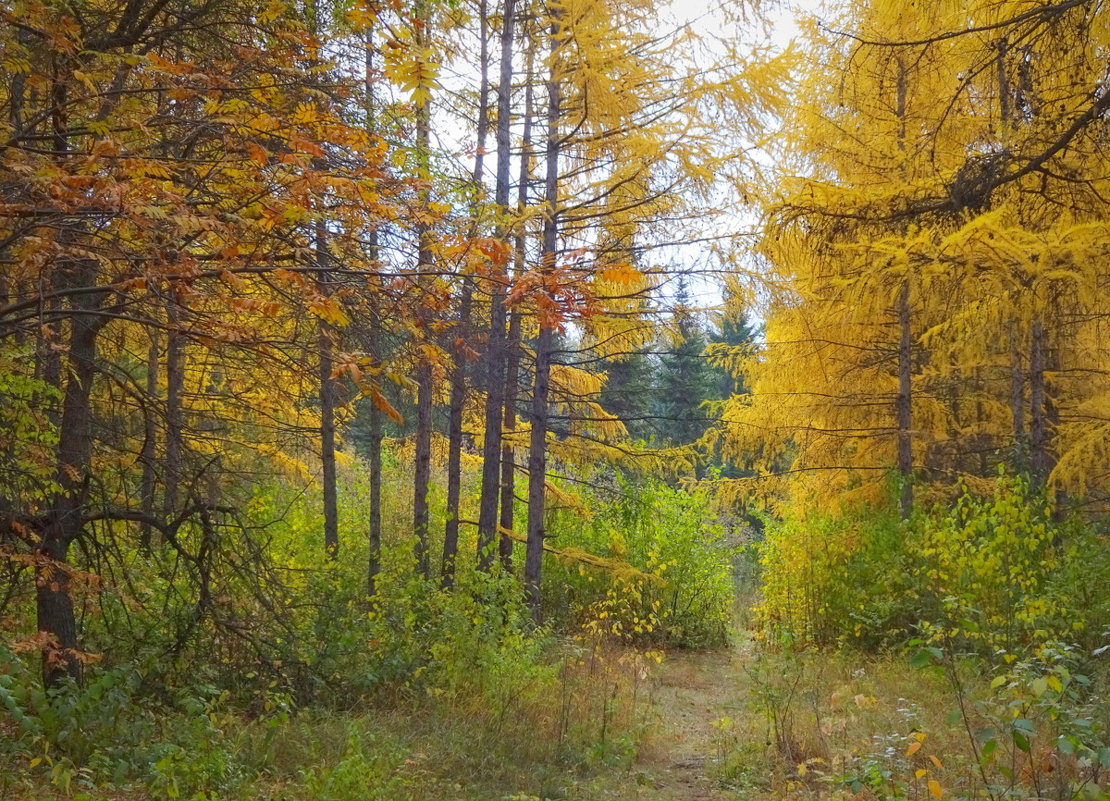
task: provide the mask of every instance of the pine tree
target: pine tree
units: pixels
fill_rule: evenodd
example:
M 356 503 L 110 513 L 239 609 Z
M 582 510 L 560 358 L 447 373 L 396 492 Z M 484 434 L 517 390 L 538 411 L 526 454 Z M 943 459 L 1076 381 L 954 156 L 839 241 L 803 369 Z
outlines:
M 662 442 L 672 445 L 691 444 L 700 439 L 710 425 L 710 417 L 706 402 L 717 398 L 720 376 L 707 359 L 706 352 L 708 341 L 704 326 L 691 306 L 688 288 L 684 277 L 680 277 L 674 301 L 672 324 L 675 340 L 669 351 L 662 354 L 656 378 L 655 399 Z

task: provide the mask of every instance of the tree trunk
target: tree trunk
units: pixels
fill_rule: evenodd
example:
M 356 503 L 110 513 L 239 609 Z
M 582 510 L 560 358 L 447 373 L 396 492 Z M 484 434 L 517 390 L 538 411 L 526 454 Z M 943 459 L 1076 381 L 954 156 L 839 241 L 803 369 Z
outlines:
M 900 509 L 903 519 L 907 519 L 912 509 L 913 499 L 913 460 L 911 430 L 912 416 L 912 345 L 910 299 L 910 288 L 908 280 L 904 280 L 899 293 L 898 302 L 898 320 L 900 336 L 898 354 L 898 375 L 897 420 L 898 431 L 897 452 L 898 469 L 901 481 Z
M 433 392 L 433 371 L 427 355 L 421 353 L 416 372 L 417 387 L 413 516 L 414 554 L 417 570 L 425 579 L 430 576 L 428 548 L 429 516 L 428 495 L 430 484 Z M 425 96 L 418 106 L 416 117 L 416 144 L 421 177 L 429 181 L 430 114 L 430 98 Z M 431 239 L 428 225 L 422 221 L 417 227 L 418 251 L 417 272 L 422 275 L 430 270 L 432 263 Z M 417 4 L 416 15 L 418 20 L 417 45 L 421 48 L 427 47 L 427 10 L 424 2 Z M 422 337 L 430 337 L 430 328 L 427 312 L 423 311 Z M 430 201 L 429 188 L 420 191 L 420 203 L 426 210 Z M 432 291 L 425 278 L 419 278 L 422 291 Z
M 378 592 L 378 578 L 381 568 L 381 502 L 382 468 L 381 448 L 383 439 L 382 414 L 376 403 L 372 402 L 369 411 L 369 432 L 368 453 L 370 480 L 367 582 L 367 596 L 372 599 Z M 373 133 L 375 122 L 374 83 L 376 79 L 374 63 L 374 36 L 371 28 L 366 34 L 366 45 L 364 69 L 366 126 L 368 133 Z M 380 332 L 381 323 L 376 305 L 371 310 L 368 350 L 376 368 L 381 366 L 382 352 Z M 379 258 L 379 236 L 376 228 L 370 232 L 368 245 L 371 262 L 375 271 L 380 271 Z M 371 294 L 380 290 L 380 286 L 371 285 Z
M 1011 326 L 1010 337 L 1010 401 L 1012 417 L 1013 447 L 1014 457 L 1019 465 L 1023 464 L 1028 455 L 1027 450 L 1028 444 L 1026 439 L 1024 405 L 1025 383 L 1025 375 L 1023 370 L 1021 345 L 1016 326 Z
M 543 548 L 545 536 L 545 486 L 547 467 L 546 437 L 548 425 L 548 410 L 550 363 L 552 343 L 552 328 L 544 326 L 540 329 L 536 342 L 536 360 L 532 404 L 530 418 L 531 427 L 528 466 L 529 481 L 528 492 L 528 521 L 524 575 L 527 600 L 533 611 L 534 618 L 539 621 L 541 614 L 540 586 Z
M 46 687 L 54 687 L 67 676 L 79 681 L 81 676 L 76 623 L 70 590 L 71 582 L 67 556 L 69 547 L 83 532 L 83 513 L 87 495 L 93 435 L 90 399 L 97 352 L 97 338 L 106 318 L 89 313 L 98 310 L 100 295 L 74 298 L 66 360 L 68 378 L 64 389 L 57 455 L 56 482 L 61 490 L 54 496 L 37 552 L 48 562 L 40 569 L 36 590 L 38 630 L 51 639 L 43 648 L 43 680 Z M 80 261 L 67 270 L 70 287 L 93 286 L 96 279 L 96 264 L 90 261 Z
M 467 325 L 472 308 L 472 287 L 469 277 L 464 276 L 455 335 L 455 347 L 451 350 L 454 361 L 451 374 L 451 385 L 449 401 L 446 516 L 441 568 L 441 584 L 446 588 L 453 586 L 458 545 L 460 504 L 461 500 L 461 459 L 463 439 L 463 414 L 465 405 L 467 373 L 466 333 Z
M 527 600 L 532 609 L 534 619 L 538 622 L 542 616 L 540 590 L 543 549 L 545 534 L 546 437 L 548 422 L 549 377 L 553 335 L 552 324 L 541 317 L 536 345 L 535 383 L 532 404 L 529 459 L 528 524 L 524 575 Z M 553 17 L 550 30 L 550 75 L 547 85 L 548 93 L 545 191 L 544 195 L 547 213 L 544 221 L 541 257 L 541 270 L 548 272 L 554 269 L 557 255 L 558 228 L 559 140 L 560 86 L 555 72 L 559 29 L 557 8 L 552 10 Z
M 452 354 L 454 363 L 451 377 L 448 428 L 447 495 L 446 521 L 442 563 L 442 583 L 445 588 L 453 585 L 458 544 L 459 512 L 461 497 L 461 458 L 463 439 L 462 423 L 466 397 L 469 321 L 472 310 L 473 285 L 469 276 L 464 275 Z M 481 199 L 486 146 L 489 124 L 488 103 L 489 93 L 488 64 L 488 16 L 486 0 L 479 0 L 480 55 L 480 84 L 477 129 L 477 144 L 472 179 L 475 196 L 473 212 L 474 222 L 470 233 L 471 239 L 477 235 L 478 205 Z
M 495 277 L 492 286 L 489 336 L 487 353 L 488 363 L 487 377 L 488 381 L 484 420 L 483 461 L 478 526 L 478 544 L 479 566 L 486 571 L 492 567 L 497 529 L 500 492 L 500 464 L 505 392 L 505 305 L 506 289 L 503 278 L 507 273 L 502 264 L 502 274 Z M 512 61 L 515 20 L 515 0 L 504 0 L 501 46 L 496 136 L 498 154 L 495 187 L 495 203 L 500 211 L 505 211 L 509 201 L 511 152 L 510 148 Z M 504 236 L 504 228 L 499 233 Z
M 513 530 L 515 513 L 515 457 L 513 446 L 503 440 L 501 456 L 500 508 L 499 525 L 501 532 L 499 542 L 499 556 L 503 569 L 512 571 L 513 562 L 514 540 L 506 532 Z M 515 312 L 511 315 L 506 343 L 506 368 L 503 430 L 509 433 L 516 428 L 516 407 L 520 369 L 521 316 Z
M 185 357 L 179 310 L 176 297 L 169 297 L 166 302 L 168 330 L 166 348 L 166 419 L 163 508 L 164 517 L 171 518 L 177 513 L 179 486 L 182 474 L 183 427 L 183 405 Z
M 377 581 L 381 568 L 381 503 L 382 469 L 381 449 L 382 443 L 382 413 L 373 403 L 370 410 L 368 454 L 370 473 L 370 510 L 368 545 L 368 575 L 367 594 L 371 598 L 377 594 Z
M 1033 484 L 1038 489 L 1043 489 L 1051 468 L 1049 449 L 1048 403 L 1045 378 L 1047 354 L 1046 333 L 1042 324 L 1038 321 L 1032 324 L 1030 339 L 1030 369 L 1029 374 L 1030 396 L 1030 467 Z
M 499 525 L 502 532 L 499 544 L 499 553 L 503 568 L 512 571 L 514 539 L 504 532 L 515 529 L 515 455 L 512 445 L 503 442 L 501 458 L 501 503 Z M 503 430 L 509 432 L 515 430 L 520 377 L 522 315 L 519 310 L 513 309 L 510 314 L 508 333 L 505 344 L 506 366 Z M 524 119 L 518 181 L 518 213 L 522 216 L 527 205 L 531 177 L 533 94 L 531 78 L 534 60 L 534 50 L 530 37 L 522 30 L 522 37 L 528 41 L 525 70 L 526 79 Z M 519 277 L 525 271 L 526 251 L 526 223 L 520 218 L 514 245 L 514 276 Z
M 319 323 L 318 341 L 319 359 L 320 445 L 324 523 L 324 548 L 328 559 L 336 559 L 339 551 L 336 456 L 336 432 L 335 421 L 337 401 L 336 394 L 336 380 L 333 376 L 334 364 L 332 333 L 328 324 L 322 319 Z M 320 219 L 316 222 L 315 239 L 315 262 L 318 270 L 317 287 L 322 295 L 327 295 L 328 274 L 322 271 L 328 262 L 325 223 Z
M 149 340 L 146 371 L 146 399 L 142 410 L 144 422 L 144 440 L 140 455 L 142 470 L 140 482 L 140 497 L 141 511 L 148 519 L 153 517 L 155 506 L 157 454 L 157 425 L 154 406 L 159 396 L 158 380 L 160 361 L 159 336 L 156 329 L 151 328 L 148 332 Z M 140 546 L 144 551 L 150 549 L 152 544 L 152 527 L 145 521 L 140 528 Z

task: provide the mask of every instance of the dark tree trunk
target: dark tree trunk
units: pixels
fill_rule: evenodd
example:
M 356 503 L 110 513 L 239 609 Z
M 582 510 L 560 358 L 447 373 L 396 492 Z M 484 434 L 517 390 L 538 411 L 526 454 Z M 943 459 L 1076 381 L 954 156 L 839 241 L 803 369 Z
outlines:
M 171 519 L 176 513 L 178 508 L 179 485 L 182 475 L 183 430 L 184 426 L 183 409 L 184 379 L 185 369 L 184 338 L 180 328 L 181 323 L 177 299 L 171 296 L 167 299 L 166 306 L 168 328 L 166 348 L 166 416 L 163 506 L 164 516 Z
M 490 322 L 487 356 L 488 364 L 487 372 L 488 382 L 484 420 L 485 428 L 482 455 L 483 459 L 478 526 L 478 551 L 480 568 L 487 570 L 493 566 L 500 494 L 500 463 L 505 391 L 505 354 L 504 349 L 506 316 L 505 309 L 506 288 L 503 271 L 492 283 Z M 496 136 L 498 154 L 495 187 L 495 202 L 501 211 L 505 210 L 509 202 L 511 153 L 510 148 L 512 60 L 515 20 L 515 0 L 505 0 L 502 13 L 501 47 Z
M 414 554 L 417 570 L 427 579 L 430 574 L 428 547 L 429 515 L 428 493 L 430 485 L 432 416 L 432 369 L 430 364 L 423 363 L 417 367 L 417 397 L 415 447 L 413 522 L 414 542 Z
M 503 569 L 512 571 L 513 562 L 514 540 L 507 532 L 513 531 L 515 512 L 515 456 L 513 448 L 508 442 L 503 442 L 501 456 L 500 508 L 499 525 L 501 532 L 499 542 L 499 555 Z M 509 433 L 516 428 L 516 406 L 520 376 L 520 356 L 521 316 L 515 312 L 511 315 L 506 343 L 506 370 L 503 430 Z
M 1029 374 L 1030 396 L 1030 465 L 1033 484 L 1038 489 L 1044 489 L 1051 467 L 1051 461 L 1049 450 L 1048 400 L 1046 387 L 1047 339 L 1043 325 L 1038 321 L 1032 324 L 1030 336 L 1030 367 Z
M 381 568 L 381 534 L 382 442 L 383 438 L 382 421 L 382 412 L 373 401 L 369 409 L 369 432 L 368 453 L 370 481 L 367 581 L 367 597 L 372 598 L 378 593 L 378 578 Z M 376 79 L 374 63 L 374 36 L 371 28 L 367 32 L 364 70 L 366 126 L 368 132 L 372 133 L 375 125 L 375 110 L 374 83 Z M 375 307 L 372 311 L 368 336 L 368 349 L 375 367 L 380 367 L 382 360 L 382 346 L 380 333 L 381 321 Z M 369 233 L 369 254 L 374 270 L 380 270 L 379 259 L 379 236 L 376 228 Z M 381 291 L 380 285 L 372 285 L 371 293 Z
M 144 440 L 140 455 L 142 470 L 140 482 L 140 497 L 141 511 L 148 520 L 153 517 L 155 508 L 157 447 L 157 434 L 158 430 L 154 406 L 159 398 L 158 381 L 160 359 L 159 336 L 157 330 L 152 328 L 148 332 L 150 343 L 148 349 L 145 386 L 146 396 L 143 409 L 144 429 Z M 140 545 L 143 550 L 149 550 L 152 544 L 153 528 L 145 521 L 140 528 Z
M 910 289 L 908 279 L 902 283 L 898 298 L 898 321 L 899 327 L 897 421 L 898 434 L 897 447 L 898 468 L 901 481 L 900 509 L 903 519 L 908 518 L 912 509 L 913 497 L 913 460 L 911 426 L 912 422 L 912 344 L 910 298 Z
M 416 371 L 417 396 L 416 413 L 413 521 L 414 553 L 417 570 L 425 579 L 430 576 L 428 547 L 429 517 L 428 495 L 430 484 L 433 392 L 433 369 L 426 355 L 421 355 Z M 416 145 L 422 171 L 427 174 L 429 159 L 430 133 L 430 98 L 425 97 L 418 107 L 416 117 Z M 431 233 L 425 222 L 417 225 L 418 253 L 417 272 L 422 275 L 432 269 Z M 419 2 L 415 14 L 420 21 L 417 31 L 417 43 L 421 48 L 427 45 L 426 3 Z M 423 311 L 422 337 L 431 337 L 428 313 Z M 430 201 L 429 189 L 425 188 L 421 190 L 420 204 L 426 208 Z M 433 291 L 425 278 L 419 279 L 421 293 Z
M 320 425 L 320 451 L 322 470 L 322 486 L 324 521 L 324 548 L 328 559 L 336 559 L 339 550 L 336 456 L 336 430 L 337 382 L 333 375 L 334 363 L 332 332 L 329 325 L 321 319 L 318 334 Z M 315 240 L 315 261 L 318 270 L 317 286 L 321 294 L 328 295 L 328 274 L 323 271 L 327 263 L 327 239 L 325 225 L 322 220 L 316 223 Z
M 381 449 L 383 436 L 382 431 L 382 413 L 373 403 L 370 408 L 368 453 L 370 473 L 370 511 L 368 545 L 369 552 L 368 557 L 367 593 L 371 598 L 377 594 L 377 581 L 381 566 L 381 503 L 382 469 Z
M 551 323 L 541 318 L 536 345 L 535 377 L 532 404 L 529 458 L 528 523 L 524 574 L 526 595 L 535 619 L 539 621 L 542 615 L 540 592 L 542 557 L 545 534 L 545 490 L 547 460 L 546 437 L 548 425 L 548 406 L 550 367 L 553 333 Z M 552 22 L 549 36 L 551 71 L 547 84 L 548 94 L 545 190 L 544 195 L 547 213 L 544 221 L 541 257 L 541 271 L 552 271 L 557 257 L 558 227 L 559 142 L 560 85 L 555 75 L 555 63 L 558 50 L 559 25 L 557 15 Z
M 446 519 L 442 563 L 442 583 L 445 588 L 453 585 L 458 546 L 459 516 L 461 497 L 461 459 L 463 439 L 463 414 L 466 400 L 469 322 L 473 300 L 473 285 L 469 276 L 463 275 L 461 295 L 452 353 L 453 363 L 449 403 Z M 477 213 L 481 195 L 489 121 L 488 107 L 489 89 L 488 70 L 487 1 L 481 0 L 479 8 L 480 50 L 480 84 L 477 129 L 477 145 L 472 180 L 475 195 L 474 206 L 475 221 L 470 233 L 472 239 L 477 233 Z
M 100 295 L 75 299 L 70 317 L 70 333 L 66 358 L 68 370 L 63 397 L 57 456 L 58 465 L 55 479 L 60 489 L 54 498 L 43 530 L 38 552 L 48 562 L 40 569 L 36 590 L 38 630 L 51 638 L 43 653 L 43 678 L 45 686 L 54 687 L 67 676 L 79 681 L 81 676 L 76 623 L 71 594 L 71 575 L 67 560 L 69 546 L 82 534 L 84 510 L 87 496 L 93 435 L 90 396 L 96 369 L 97 338 L 106 318 L 92 314 L 98 309 Z M 96 265 L 83 260 L 68 267 L 67 283 L 72 287 L 92 286 L 96 279 Z
M 528 491 L 528 518 L 524 576 L 527 599 L 538 622 L 541 615 L 540 600 L 540 588 L 543 548 L 545 536 L 545 504 L 547 461 L 547 443 L 550 360 L 552 345 L 552 329 L 544 325 L 540 330 L 536 342 L 536 359 L 532 403 L 530 417 L 531 426 L 528 465 L 529 482 Z
M 459 514 L 461 499 L 461 459 L 463 439 L 463 415 L 466 397 L 467 367 L 466 330 L 472 307 L 472 286 L 468 277 L 464 276 L 456 329 L 456 343 L 452 354 L 454 361 L 451 374 L 451 386 L 449 400 L 446 517 L 441 568 L 442 585 L 448 588 L 453 586 L 458 545 L 459 527 Z
M 516 467 L 513 447 L 507 443 L 502 445 L 501 461 L 501 491 L 499 524 L 501 531 L 499 553 L 503 568 L 512 571 L 514 540 L 506 532 L 513 530 L 515 523 L 515 479 Z M 508 333 L 505 344 L 506 362 L 505 397 L 503 431 L 508 432 L 515 430 L 520 379 L 521 341 L 522 318 L 520 311 L 514 309 L 510 314 Z M 531 178 L 533 95 L 531 78 L 534 60 L 534 49 L 531 38 L 526 32 L 521 36 L 527 40 L 525 75 L 526 81 L 524 119 L 518 181 L 518 212 L 522 215 L 527 205 Z M 514 245 L 514 276 L 520 276 L 525 270 L 527 232 L 525 228 L 526 223 L 520 219 Z
M 1024 397 L 1025 393 L 1025 374 L 1023 368 L 1022 349 L 1017 326 L 1011 326 L 1010 339 L 1010 402 L 1012 417 L 1012 428 L 1014 457 L 1021 466 L 1027 458 L 1027 441 L 1025 427 Z

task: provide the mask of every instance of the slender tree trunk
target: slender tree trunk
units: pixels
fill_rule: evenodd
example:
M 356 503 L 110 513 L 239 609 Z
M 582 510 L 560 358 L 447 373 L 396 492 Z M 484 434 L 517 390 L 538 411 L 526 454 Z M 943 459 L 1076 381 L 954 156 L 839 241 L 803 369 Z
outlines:
M 381 569 L 381 539 L 382 527 L 381 504 L 382 472 L 382 412 L 373 401 L 369 408 L 369 432 L 368 453 L 370 480 L 367 582 L 367 595 L 370 599 L 377 595 L 379 574 Z M 374 83 L 376 79 L 374 61 L 374 36 L 371 28 L 366 34 L 364 72 L 364 96 L 367 132 L 372 134 L 375 126 L 375 110 Z M 376 368 L 382 364 L 381 321 L 377 313 L 377 303 L 373 303 L 371 311 L 370 329 L 368 333 L 368 350 Z M 379 258 L 379 232 L 375 227 L 369 234 L 369 255 L 374 271 L 380 271 Z M 371 293 L 380 292 L 380 285 L 375 281 L 371 288 Z
M 468 276 L 462 276 L 463 283 L 455 332 L 455 345 L 452 349 L 453 360 L 449 401 L 446 517 L 441 569 L 441 583 L 446 589 L 453 586 L 457 555 L 460 520 L 461 486 L 461 460 L 463 440 L 463 415 L 465 407 L 467 384 L 467 363 L 466 334 L 473 303 L 473 289 Z
M 185 362 L 183 335 L 180 329 L 181 323 L 177 298 L 170 296 L 166 301 L 166 312 L 168 327 L 166 347 L 166 418 L 163 509 L 165 518 L 173 518 L 178 508 L 179 483 L 182 475 L 183 430 L 184 426 L 183 406 Z
M 36 590 L 38 630 L 52 638 L 43 650 L 43 678 L 45 687 L 54 687 L 67 676 L 80 681 L 82 671 L 78 653 L 77 627 L 72 600 L 70 570 L 67 560 L 69 546 L 82 534 L 84 509 L 87 496 L 93 435 L 90 399 L 97 355 L 97 338 L 106 318 L 95 315 L 101 299 L 97 296 L 73 299 L 67 355 L 67 381 L 64 389 L 57 455 L 56 482 L 61 490 L 54 496 L 37 552 L 48 561 L 40 570 Z M 95 262 L 82 260 L 65 268 L 70 287 L 92 286 L 97 278 Z
M 146 397 L 143 410 L 144 428 L 144 440 L 140 456 L 142 471 L 140 482 L 140 503 L 143 514 L 148 518 L 153 516 L 155 507 L 157 452 L 157 437 L 158 429 L 154 407 L 159 397 L 158 381 L 160 361 L 159 335 L 157 329 L 151 328 L 147 331 L 150 339 L 147 358 L 145 387 Z M 144 550 L 149 550 L 152 544 L 152 527 L 144 522 L 140 529 L 140 547 Z
M 41 329 L 36 335 L 36 374 L 43 382 L 52 387 L 60 387 L 62 383 L 62 373 L 63 367 L 61 354 L 53 346 L 57 335 L 47 336 Z M 60 424 L 61 418 L 61 411 L 59 405 L 52 400 L 48 405 L 47 418 L 56 429 Z M 59 308 L 59 302 L 51 299 L 46 306 L 50 312 L 57 312 Z
M 377 595 L 377 582 L 381 569 L 381 498 L 382 478 L 381 474 L 382 414 L 375 406 L 370 409 L 368 455 L 370 463 L 370 512 L 368 545 L 369 549 L 368 562 L 368 577 L 367 592 L 370 597 Z
M 1025 387 L 1025 374 L 1023 368 L 1022 350 L 1017 325 L 1012 325 L 1010 333 L 1010 403 L 1011 407 L 1014 457 L 1020 464 L 1024 462 L 1028 456 L 1027 451 L 1028 444 L 1026 440 L 1024 403 Z
M 534 60 L 534 49 L 531 35 L 522 30 L 522 37 L 527 43 L 525 74 L 526 82 L 524 120 L 518 182 L 518 212 L 520 216 L 514 246 L 514 276 L 520 276 L 525 270 L 527 233 L 523 213 L 527 206 L 531 175 L 532 143 L 533 89 L 531 78 Z M 514 529 L 515 509 L 515 477 L 516 469 L 514 448 L 506 442 L 502 445 L 501 464 L 501 503 L 499 525 L 502 532 L 499 544 L 499 553 L 503 568 L 512 571 L 514 540 L 506 532 Z M 507 433 L 515 430 L 520 377 L 522 315 L 519 310 L 513 309 L 510 314 L 508 333 L 505 345 L 506 363 L 505 397 L 503 429 Z
M 469 321 L 473 303 L 473 285 L 469 276 L 463 275 L 454 345 L 452 349 L 453 364 L 449 402 L 446 521 L 442 563 L 442 583 L 445 588 L 453 585 L 458 546 L 459 512 L 461 497 L 461 458 L 463 439 L 463 416 L 466 397 Z M 488 102 L 490 88 L 488 76 L 488 16 L 486 0 L 480 0 L 479 9 L 480 51 L 480 84 L 477 129 L 477 145 L 472 180 L 475 196 L 473 213 L 474 223 L 470 234 L 472 238 L 477 235 L 478 205 L 481 199 L 486 146 L 489 125 Z
M 912 509 L 913 497 L 913 458 L 911 433 L 912 413 L 912 345 L 910 299 L 910 289 L 908 279 L 901 286 L 898 299 L 898 320 L 900 336 L 898 354 L 898 374 L 897 421 L 898 431 L 897 452 L 898 468 L 901 479 L 900 509 L 903 519 L 908 518 Z
M 897 435 L 897 463 L 901 483 L 899 505 L 902 518 L 907 519 L 911 513 L 913 500 L 913 460 L 911 430 L 912 418 L 912 340 L 909 278 L 905 276 L 899 289 L 897 313 L 899 332 L 898 363 L 898 393 L 896 401 Z M 898 145 L 900 152 L 905 153 L 906 124 L 907 71 L 903 62 L 899 58 L 896 92 L 896 112 L 899 122 Z
M 1044 395 L 1046 426 L 1045 460 L 1044 471 L 1046 486 L 1057 463 L 1057 455 L 1053 441 L 1060 422 L 1060 412 L 1055 395 L 1046 378 Z M 1068 493 L 1056 482 L 1052 486 L 1053 494 L 1052 516 L 1055 521 L 1060 522 L 1066 518 Z M 1045 361 L 1046 373 L 1057 373 L 1060 369 L 1060 348 L 1046 343 L 1046 356 Z M 1059 533 L 1053 543 L 1060 545 Z
M 541 317 L 536 346 L 535 382 L 532 403 L 529 458 L 528 523 L 524 576 L 526 593 L 534 618 L 538 621 L 542 614 L 540 592 L 543 547 L 545 535 L 545 487 L 547 467 L 547 444 L 549 380 L 553 333 L 552 324 Z M 559 26 L 557 12 L 554 8 L 550 32 L 550 75 L 547 84 L 548 94 L 545 192 L 544 196 L 547 213 L 544 221 L 541 257 L 541 270 L 550 271 L 554 269 L 557 255 L 558 231 L 559 138 L 560 86 L 556 73 Z
M 1030 396 L 1030 464 L 1032 479 L 1035 487 L 1043 489 L 1050 471 L 1048 405 L 1045 376 L 1047 355 L 1046 333 L 1042 324 L 1037 321 L 1032 324 L 1030 336 L 1030 369 L 1029 374 Z
M 500 492 L 500 463 L 505 391 L 505 307 L 506 287 L 498 275 L 492 284 L 490 322 L 487 356 L 488 360 L 488 382 L 484 421 L 485 425 L 478 528 L 479 566 L 486 571 L 492 567 L 497 529 Z M 511 153 L 510 149 L 512 62 L 515 21 L 515 0 L 503 0 L 501 46 L 496 136 L 498 154 L 495 187 L 495 202 L 499 210 L 504 211 L 509 202 Z M 508 273 L 502 264 L 503 275 Z
M 427 356 L 422 354 L 416 370 L 417 387 L 413 513 L 414 555 L 417 569 L 424 578 L 431 576 L 428 549 L 429 517 L 428 494 L 430 485 L 433 390 L 433 370 Z M 423 180 L 429 181 L 430 119 L 430 98 L 425 96 L 419 105 L 416 116 L 416 144 Z M 431 234 L 427 224 L 422 222 L 417 226 L 418 254 L 417 272 L 421 274 L 428 272 L 432 264 Z M 427 7 L 422 1 L 417 7 L 416 15 L 419 21 L 417 32 L 417 45 L 422 48 L 427 47 Z M 426 208 L 430 201 L 429 189 L 421 190 L 420 204 Z M 430 337 L 429 321 L 425 312 L 422 336 Z M 419 279 L 420 292 L 432 291 L 425 279 Z
M 368 453 L 370 477 L 368 556 L 367 595 L 372 598 L 377 594 L 378 588 L 377 583 L 381 568 L 381 546 L 382 526 L 381 503 L 382 475 L 382 446 L 383 436 L 382 413 L 375 403 L 371 403 L 369 413 L 369 430 Z M 381 364 L 380 347 L 380 338 L 377 327 L 380 323 L 375 319 L 372 323 L 370 346 L 371 354 L 377 364 Z
M 515 456 L 513 446 L 507 441 L 503 441 L 501 456 L 500 504 L 499 527 L 501 531 L 499 542 L 499 556 L 503 569 L 512 571 L 513 563 L 514 539 L 505 532 L 513 531 L 515 512 Z M 510 318 L 506 346 L 506 363 L 505 398 L 503 425 L 504 432 L 513 432 L 516 424 L 516 405 L 519 393 L 521 321 L 519 313 L 513 312 Z
M 418 366 L 416 379 L 417 387 L 414 481 L 414 507 L 413 512 L 414 554 L 417 570 L 427 579 L 430 575 L 430 568 L 428 550 L 429 510 L 428 494 L 430 485 L 431 458 L 432 408 L 432 366 L 425 362 Z
M 336 445 L 336 428 L 337 382 L 333 375 L 334 363 L 332 332 L 331 327 L 321 319 L 318 334 L 320 425 L 320 453 L 322 469 L 322 486 L 324 521 L 324 548 L 328 559 L 335 559 L 338 555 L 340 543 L 338 525 Z M 318 272 L 317 286 L 321 294 L 328 295 L 329 274 L 323 271 L 327 264 L 327 234 L 324 220 L 317 220 L 315 231 L 315 261 Z

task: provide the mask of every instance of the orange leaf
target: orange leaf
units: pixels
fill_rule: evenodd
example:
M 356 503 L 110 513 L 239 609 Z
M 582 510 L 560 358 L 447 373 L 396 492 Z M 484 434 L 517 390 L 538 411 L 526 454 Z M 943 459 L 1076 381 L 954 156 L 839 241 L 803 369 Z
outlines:
M 943 791 L 941 786 L 936 779 L 928 781 L 927 786 L 931 795 L 936 799 L 941 799 L 943 795 Z
M 913 756 L 921 748 L 922 744 L 919 740 L 910 744 L 906 751 L 906 756 Z

